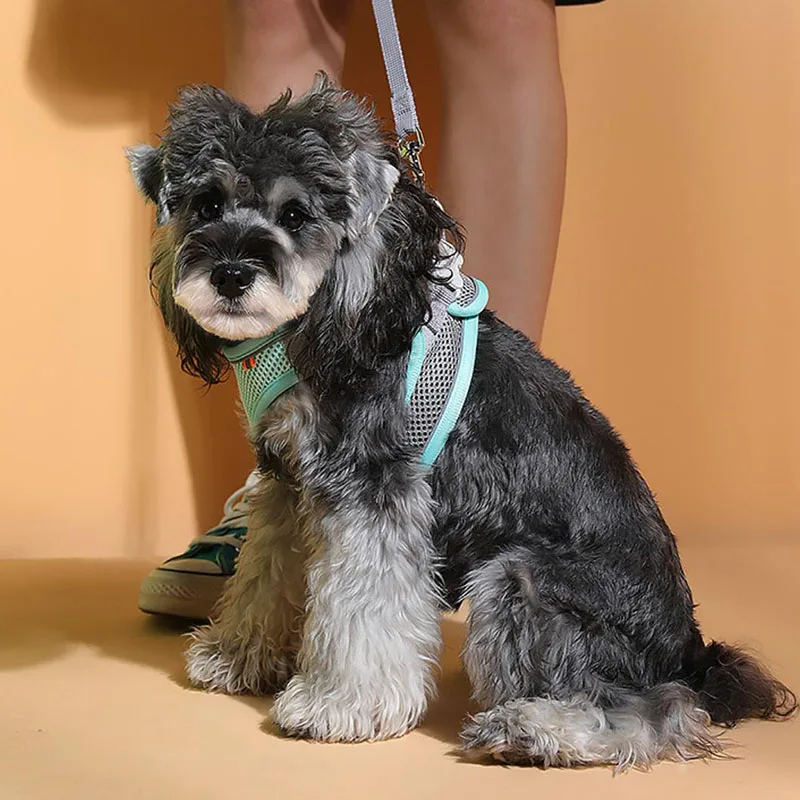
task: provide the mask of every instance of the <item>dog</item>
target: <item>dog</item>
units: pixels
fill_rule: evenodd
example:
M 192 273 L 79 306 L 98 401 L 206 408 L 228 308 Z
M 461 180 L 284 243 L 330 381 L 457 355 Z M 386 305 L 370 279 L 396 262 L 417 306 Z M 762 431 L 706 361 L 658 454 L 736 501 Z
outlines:
M 419 724 L 434 691 L 441 611 L 469 602 L 463 662 L 481 711 L 465 723 L 462 749 L 471 757 L 525 765 L 645 767 L 657 761 L 720 755 L 725 746 L 709 725 L 730 726 L 745 718 L 780 719 L 795 712 L 795 696 L 744 651 L 702 638 L 673 536 L 619 435 L 560 367 L 488 310 L 480 315 L 475 369 L 463 410 L 433 468 L 424 467 L 406 440 L 403 390 L 412 339 L 428 317 L 443 235 L 460 250 L 464 246 L 458 224 L 405 173 L 399 154 L 364 101 L 319 76 L 311 90 L 296 99 L 289 93 L 258 114 L 213 87 L 193 87 L 181 93 L 159 147 L 138 146 L 127 153 L 136 184 L 158 211 L 151 284 L 186 371 L 213 385 L 229 368 L 221 347 L 287 327 L 287 353 L 302 379 L 274 402 L 253 427 L 251 437 L 263 478 L 252 502 L 249 534 L 212 624 L 198 630 L 186 656 L 191 683 L 224 693 L 277 693 L 272 718 L 284 734 L 333 743 L 397 738 Z

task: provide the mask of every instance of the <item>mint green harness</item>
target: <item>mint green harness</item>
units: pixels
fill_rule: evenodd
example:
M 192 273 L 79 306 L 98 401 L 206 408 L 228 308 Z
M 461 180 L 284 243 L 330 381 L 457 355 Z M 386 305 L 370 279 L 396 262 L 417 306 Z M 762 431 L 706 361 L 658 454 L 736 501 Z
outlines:
M 287 355 L 283 340 L 287 334 L 286 328 L 280 328 L 272 334 L 262 338 L 246 340 L 233 346 L 223 348 L 223 353 L 232 365 L 237 382 L 243 407 L 252 428 L 275 400 L 282 394 L 295 386 L 300 380 Z
M 420 450 L 420 462 L 432 466 L 444 447 L 459 418 L 472 380 L 478 337 L 479 314 L 485 309 L 488 299 L 488 290 L 480 280 L 464 276 L 462 286 L 457 290 L 447 287 L 432 287 L 432 321 L 417 332 L 412 342 L 407 369 L 405 399 L 409 414 L 408 438 L 411 445 Z M 266 337 L 244 341 L 222 349 L 234 370 L 244 410 L 250 425 L 254 426 L 274 401 L 301 380 L 288 357 L 284 343 L 287 331 L 283 328 Z

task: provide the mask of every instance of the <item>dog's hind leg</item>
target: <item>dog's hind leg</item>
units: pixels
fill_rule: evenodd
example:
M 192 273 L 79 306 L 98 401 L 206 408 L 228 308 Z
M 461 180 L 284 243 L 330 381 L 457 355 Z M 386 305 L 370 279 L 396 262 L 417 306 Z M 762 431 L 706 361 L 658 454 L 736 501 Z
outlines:
M 299 644 L 305 593 L 304 574 L 304 544 L 297 525 L 295 494 L 283 484 L 273 480 L 263 479 L 260 487 L 251 498 L 248 536 L 239 555 L 235 574 L 227 583 L 213 622 L 195 632 L 187 654 L 188 675 L 191 682 L 209 689 L 233 694 L 240 693 L 267 694 L 283 688 L 293 673 Z
M 696 694 L 683 684 L 672 682 L 638 692 L 619 691 L 616 705 L 602 707 L 584 694 L 565 700 L 538 697 L 508 701 L 476 715 L 461 732 L 464 751 L 473 756 L 488 756 L 500 762 L 526 765 L 563 766 L 611 764 L 621 771 L 630 767 L 646 767 L 659 760 L 682 760 L 723 754 L 723 743 L 709 731 L 709 717 L 698 705 Z
M 326 741 L 356 741 L 382 739 L 401 735 L 419 723 L 433 689 L 432 669 L 440 648 L 439 596 L 434 576 L 434 556 L 430 539 L 431 511 L 430 489 L 420 475 L 370 501 L 353 499 L 337 504 L 334 511 L 320 514 L 310 521 L 308 585 L 309 603 L 297 673 L 277 699 L 273 711 L 274 722 L 288 735 Z
M 589 643 L 592 635 L 575 615 L 566 612 L 558 601 L 537 591 L 525 552 L 505 553 L 473 573 L 468 589 L 471 608 L 464 660 L 476 698 L 486 710 L 469 720 L 462 733 L 463 748 L 472 757 L 488 756 L 500 762 L 547 766 L 613 764 L 618 768 L 645 766 L 659 759 L 677 759 L 719 754 L 722 745 L 708 732 L 708 715 L 700 708 L 696 693 L 675 681 L 636 691 L 610 686 L 594 675 Z

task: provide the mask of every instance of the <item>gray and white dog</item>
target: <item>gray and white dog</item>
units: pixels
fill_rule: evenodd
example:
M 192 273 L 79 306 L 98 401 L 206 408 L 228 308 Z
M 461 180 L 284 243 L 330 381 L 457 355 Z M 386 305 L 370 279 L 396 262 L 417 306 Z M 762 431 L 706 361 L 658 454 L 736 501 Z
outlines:
M 645 766 L 655 761 L 718 754 L 723 746 L 708 726 L 787 716 L 795 709 L 794 695 L 747 655 L 724 644 L 703 642 L 672 534 L 619 436 L 564 372 L 490 312 L 481 314 L 475 373 L 463 412 L 434 468 L 424 468 L 406 441 L 404 387 L 411 340 L 430 312 L 429 289 L 436 276 L 443 233 L 462 246 L 456 223 L 403 173 L 398 155 L 366 105 L 320 76 L 310 92 L 294 101 L 288 94 L 260 115 L 208 86 L 187 90 L 173 109 L 160 147 L 136 147 L 128 153 L 137 185 L 156 206 L 160 224 L 151 276 L 166 324 L 175 337 L 184 369 L 213 384 L 227 371 L 220 345 L 267 334 L 288 323 L 287 351 L 303 380 L 269 407 L 252 437 L 264 478 L 253 501 L 249 534 L 213 624 L 199 630 L 187 656 L 191 682 L 223 693 L 277 693 L 273 719 L 287 735 L 330 741 L 376 740 L 402 735 L 421 722 L 432 694 L 440 637 L 440 611 L 470 601 L 464 663 L 482 712 L 467 722 L 461 737 L 466 752 L 520 764 Z

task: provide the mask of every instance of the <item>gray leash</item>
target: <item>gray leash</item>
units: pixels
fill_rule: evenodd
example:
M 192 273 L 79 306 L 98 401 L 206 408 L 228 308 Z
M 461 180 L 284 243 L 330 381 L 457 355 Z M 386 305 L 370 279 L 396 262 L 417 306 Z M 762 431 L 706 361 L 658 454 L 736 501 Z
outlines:
M 421 185 L 424 183 L 424 174 L 420 159 L 420 154 L 425 144 L 417 115 L 413 93 L 408 79 L 392 0 L 372 0 L 372 4 L 391 95 L 391 101 L 400 154 L 408 163 L 416 181 Z

